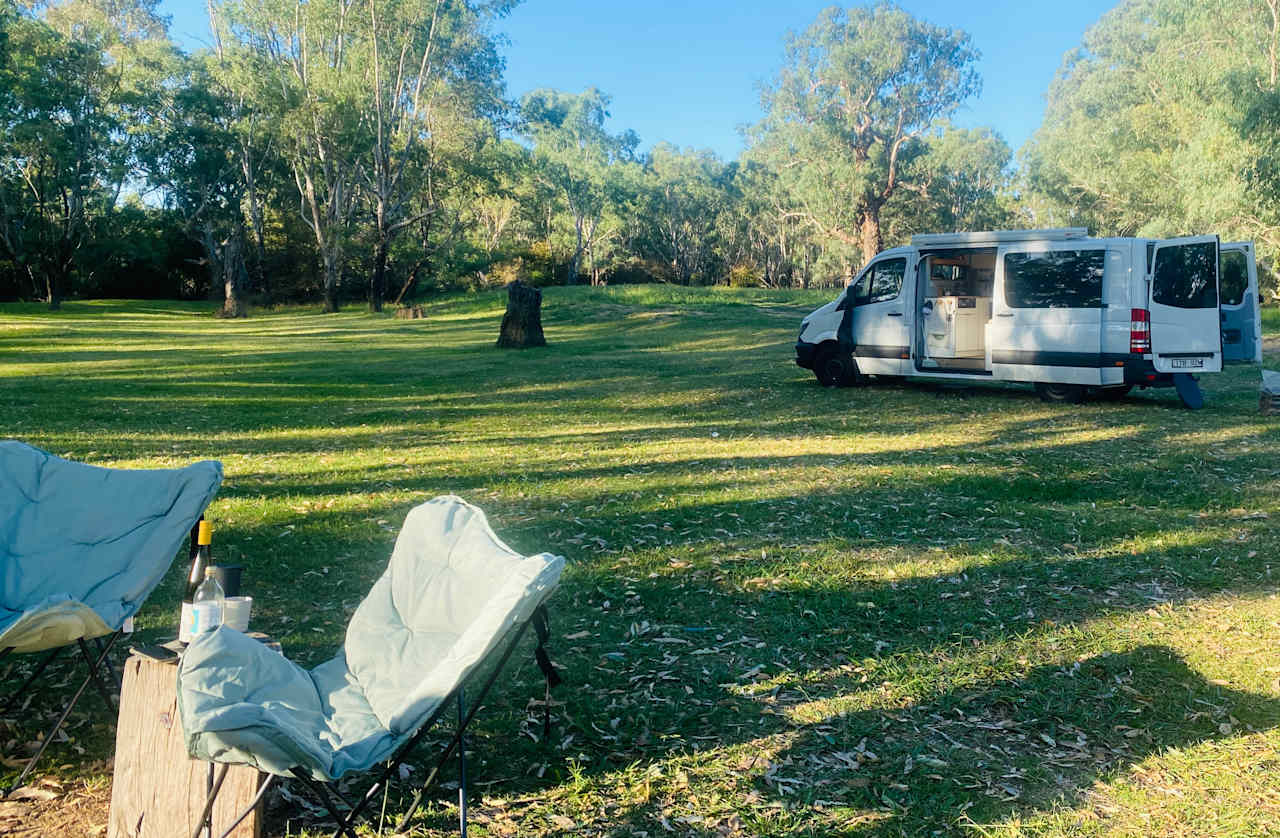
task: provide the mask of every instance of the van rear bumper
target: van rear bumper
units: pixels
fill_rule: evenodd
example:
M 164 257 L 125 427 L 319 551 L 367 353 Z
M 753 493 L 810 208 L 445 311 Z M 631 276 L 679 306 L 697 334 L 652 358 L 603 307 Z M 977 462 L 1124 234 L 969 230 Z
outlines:
M 1143 387 L 1172 387 L 1174 382 L 1172 374 L 1157 372 L 1151 359 L 1138 356 L 1131 356 L 1124 364 L 1124 383 L 1127 385 Z

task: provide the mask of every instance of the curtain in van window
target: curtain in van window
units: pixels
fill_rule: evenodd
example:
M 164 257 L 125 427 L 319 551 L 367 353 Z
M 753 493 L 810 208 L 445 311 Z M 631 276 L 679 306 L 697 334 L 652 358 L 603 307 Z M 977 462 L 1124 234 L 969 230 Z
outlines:
M 1088 250 L 1056 251 L 1038 253 L 1010 253 L 1005 255 L 1005 296 L 1007 305 L 1012 308 L 1099 308 L 1101 304 L 1105 250 Z
M 1156 262 L 1153 280 L 1152 297 L 1154 302 L 1163 305 L 1187 309 L 1218 308 L 1217 285 L 1215 281 L 1216 254 L 1217 248 L 1214 242 L 1164 247 L 1156 251 Z

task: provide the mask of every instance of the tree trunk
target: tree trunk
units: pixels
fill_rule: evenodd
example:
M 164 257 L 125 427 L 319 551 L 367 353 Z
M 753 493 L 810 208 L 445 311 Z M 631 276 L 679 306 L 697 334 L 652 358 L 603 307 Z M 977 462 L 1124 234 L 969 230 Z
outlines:
M 332 248 L 325 248 L 322 253 L 324 275 L 322 312 L 327 313 L 335 313 L 339 311 L 339 303 L 337 295 L 337 289 L 341 267 L 341 260 L 339 254 L 333 252 Z
M 508 305 L 501 324 L 500 335 L 497 342 L 498 348 L 524 348 L 546 345 L 541 323 L 541 290 L 517 280 L 507 286 L 508 292 Z
M 261 206 L 255 198 L 251 197 L 250 202 L 250 220 L 254 235 L 253 281 L 255 287 L 259 289 L 263 296 L 262 302 L 267 305 L 271 305 L 273 301 L 273 295 L 270 281 L 266 272 L 266 252 L 263 214 Z
M 375 248 L 375 258 L 373 271 L 370 278 L 369 295 L 370 312 L 382 312 L 386 288 L 386 275 L 388 256 L 388 240 L 385 235 L 379 234 L 378 242 Z
M 226 318 L 241 318 L 247 316 L 247 312 L 244 299 L 248 278 L 244 254 L 243 233 L 237 224 L 222 249 L 222 267 L 225 299 L 220 316 Z
M 880 224 L 878 213 L 878 206 L 864 211 L 860 225 L 860 242 L 864 264 L 869 262 L 883 249 Z
M 241 150 L 241 164 L 245 180 L 250 222 L 253 234 L 254 253 L 252 283 L 263 294 L 263 302 L 267 305 L 271 305 L 273 297 L 270 281 L 266 273 L 265 225 L 262 206 L 257 195 L 257 180 L 250 149 L 242 141 Z
M 581 216 L 575 216 L 576 247 L 571 260 L 566 285 L 573 285 L 577 282 L 583 249 L 583 220 Z

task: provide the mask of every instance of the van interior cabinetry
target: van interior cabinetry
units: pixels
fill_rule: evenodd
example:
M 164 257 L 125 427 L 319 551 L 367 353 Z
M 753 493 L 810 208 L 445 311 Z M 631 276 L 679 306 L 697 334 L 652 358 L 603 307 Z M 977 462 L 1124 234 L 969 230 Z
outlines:
M 925 316 L 926 355 L 936 358 L 982 358 L 985 353 L 984 340 L 985 326 L 991 315 L 991 298 L 970 296 L 943 296 L 926 298 L 922 310 Z

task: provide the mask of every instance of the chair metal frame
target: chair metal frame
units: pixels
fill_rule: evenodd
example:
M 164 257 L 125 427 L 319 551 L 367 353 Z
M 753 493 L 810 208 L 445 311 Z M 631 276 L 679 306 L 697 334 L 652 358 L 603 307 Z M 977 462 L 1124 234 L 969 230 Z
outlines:
M 49 746 L 90 684 L 94 684 L 108 709 L 113 709 L 110 687 L 114 686 L 117 697 L 120 689 L 119 679 L 108 658 L 110 651 L 124 632 L 120 629 L 104 637 L 92 638 L 98 652 L 95 658 L 84 638 L 78 638 L 75 642 L 89 672 L 66 704 L 55 722 L 44 736 L 35 754 L 31 757 L 15 782 L 8 787 L 0 788 L 0 800 L 21 787 Z M 11 693 L 0 708 L 0 715 L 9 712 L 31 689 L 34 684 L 56 657 L 72 644 L 68 644 L 51 649 L 22 684 Z M 13 652 L 13 647 L 7 647 L 0 651 L 0 661 Z
M 551 688 L 560 683 L 560 678 L 546 654 L 544 646 L 549 635 L 545 605 L 539 605 L 532 616 L 515 628 L 500 657 L 467 710 L 465 698 L 466 679 L 455 687 L 407 741 L 388 758 L 377 778 L 354 803 L 337 790 L 336 781 L 318 781 L 297 766 L 290 772 L 324 808 L 337 824 L 331 838 L 357 838 L 354 828 L 361 814 L 453 703 L 457 709 L 457 728 L 425 780 L 417 789 L 413 799 L 397 827 L 397 832 L 402 832 L 417 810 L 423 799 L 456 749 L 459 763 L 459 830 L 462 838 L 467 836 L 467 779 L 465 749 L 465 732 L 530 626 L 534 625 L 537 638 L 535 657 L 546 680 L 548 700 Z M 211 813 L 228 767 L 222 764 L 215 778 L 213 763 L 209 763 L 210 774 L 205 806 L 191 838 L 213 838 Z M 219 837 L 227 838 L 259 803 L 277 775 L 268 775 L 261 785 L 253 801 Z M 545 704 L 544 739 L 549 729 L 549 699 Z
M 0 788 L 0 800 L 22 785 L 64 724 L 90 683 L 94 684 L 108 709 L 115 710 L 111 697 L 112 689 L 118 698 L 123 685 L 120 676 L 110 662 L 109 653 L 118 640 L 125 634 L 131 622 L 126 619 L 125 626 L 104 637 L 91 638 L 97 649 L 96 659 L 90 650 L 85 638 L 77 638 L 75 643 L 88 670 L 88 674 L 69 700 L 54 724 L 44 736 L 36 753 L 32 756 L 15 782 L 7 787 Z M 51 649 L 19 687 L 13 691 L 0 707 L 0 714 L 6 713 L 25 695 L 53 661 L 72 644 L 68 643 Z M 205 520 L 202 513 L 189 532 L 189 561 L 194 558 L 197 548 L 199 522 Z M 0 648 L 0 661 L 14 652 L 13 647 Z

